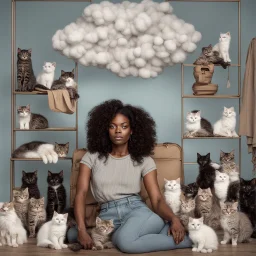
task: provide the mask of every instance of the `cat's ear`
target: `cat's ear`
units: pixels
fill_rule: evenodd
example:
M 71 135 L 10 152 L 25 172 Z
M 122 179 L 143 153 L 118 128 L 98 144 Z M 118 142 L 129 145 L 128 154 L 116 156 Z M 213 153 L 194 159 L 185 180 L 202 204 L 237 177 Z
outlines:
M 199 220 L 202 224 L 204 220 L 204 219 L 203 215 L 200 219 L 199 217 Z
M 229 154 L 232 156 L 236 155 L 235 154 L 235 150 L 233 149 Z
M 228 108 L 224 106 L 224 111 L 228 110 L 226 109 Z
M 254 178 L 250 181 L 251 185 L 252 185 L 256 186 L 256 178 Z
M 225 154 L 221 149 L 220 153 L 220 157 L 223 157 Z
M 24 189 L 23 192 L 28 193 L 29 193 L 28 188 L 28 187 Z
M 208 194 L 212 195 L 211 188 L 207 188 L 207 190 Z
M 180 176 L 177 180 L 176 178 L 176 182 L 179 183 L 180 183 Z
M 52 174 L 50 170 L 48 170 L 48 176 L 49 178 Z
M 68 141 L 65 145 L 66 149 L 67 148 L 69 147 L 69 143 Z
M 187 116 L 191 114 L 191 112 L 187 112 Z
M 210 154 L 209 152 L 206 156 L 207 159 L 210 159 Z
M 201 156 L 198 152 L 197 154 L 197 158 L 200 158 Z
M 101 223 L 101 219 L 98 217 L 96 217 L 96 225 L 99 225 Z
M 58 214 L 55 210 L 53 215 L 54 217 L 58 215 Z
M 192 222 L 193 220 L 193 218 L 191 217 L 189 217 L 189 222 Z
M 61 75 L 64 75 L 65 73 L 65 71 L 63 70 L 61 70 Z
M 52 66 L 56 67 L 56 62 L 52 62 Z
M 225 204 L 224 202 L 220 201 L 220 204 L 221 208 L 224 208 Z
M 212 44 L 209 44 L 208 48 L 212 48 Z
M 165 178 L 164 177 L 164 182 L 167 183 L 169 181 Z
M 40 202 L 43 203 L 44 203 L 44 197 L 42 197 L 41 199 L 40 197 Z
M 34 174 L 37 178 L 37 174 L 38 170 L 35 170 L 34 173 Z
M 229 109 L 234 112 L 235 110 L 233 106 Z
M 201 116 L 201 112 L 200 109 L 197 113 L 196 111 L 196 116 Z
M 63 176 L 63 170 L 61 170 L 59 174 L 62 178 Z
M 56 143 L 55 141 L 55 147 L 59 146 L 58 145 L 57 141 Z
M 35 200 L 35 198 L 33 196 L 31 199 L 30 197 L 30 201 L 32 204 Z
M 17 51 L 18 51 L 19 54 L 21 51 L 21 49 L 19 47 Z
M 231 33 L 229 32 L 225 33 L 229 36 L 231 36 Z
M 66 220 L 68 217 L 68 213 L 66 213 L 63 215 Z
M 234 206 L 231 208 L 237 209 L 238 205 L 238 204 L 237 200 L 236 202 L 234 202 L 232 206 Z
M 18 194 L 20 192 L 18 190 L 14 189 L 13 190 L 13 194 L 14 196 Z
M 32 48 L 28 49 L 28 51 L 31 55 L 32 52 L 32 49 L 30 49 Z
M 75 71 L 73 68 L 72 73 L 74 76 Z
M 22 172 L 23 177 L 27 176 L 26 175 L 26 173 L 23 169 Z

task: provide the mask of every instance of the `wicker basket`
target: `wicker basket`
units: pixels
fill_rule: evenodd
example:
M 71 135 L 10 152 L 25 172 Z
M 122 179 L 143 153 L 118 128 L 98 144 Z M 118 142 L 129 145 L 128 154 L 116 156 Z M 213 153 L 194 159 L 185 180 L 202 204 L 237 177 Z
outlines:
M 201 85 L 201 84 L 194 83 L 192 87 L 192 89 L 194 93 L 194 95 L 212 95 L 216 94 L 216 93 L 218 90 L 218 85 L 216 84 Z

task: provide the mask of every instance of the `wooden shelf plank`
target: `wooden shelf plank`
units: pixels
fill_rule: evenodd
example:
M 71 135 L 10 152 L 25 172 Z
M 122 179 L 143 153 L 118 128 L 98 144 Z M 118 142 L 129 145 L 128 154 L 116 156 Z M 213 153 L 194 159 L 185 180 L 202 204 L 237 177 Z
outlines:
M 239 99 L 240 97 L 240 95 L 203 95 L 199 96 L 195 95 L 183 95 L 182 98 L 213 98 L 222 99 L 220 98 L 224 99 L 222 98 L 229 99 L 234 99 L 232 98 Z
M 10 158 L 11 161 L 42 161 L 42 159 L 40 158 Z M 58 160 L 72 160 L 72 157 L 59 157 Z
M 28 95 L 47 95 L 47 92 L 37 91 L 31 91 L 33 92 L 25 91 L 27 92 L 14 91 L 13 94 Z
M 90 2 L 93 0 L 13 0 L 16 2 Z
M 25 132 L 26 131 L 74 131 L 78 130 L 74 127 L 58 127 L 60 128 L 56 127 L 57 128 L 52 127 L 54 128 L 38 129 L 21 129 L 15 128 L 14 131 L 21 131 Z
M 184 165 L 197 165 L 199 163 L 195 162 L 183 162 Z
M 183 63 L 184 67 L 185 66 L 189 67 L 198 66 L 194 64 L 189 64 Z M 239 67 L 242 65 L 238 64 L 231 64 L 230 67 Z M 213 66 L 222 66 L 220 64 L 216 64 Z
M 242 136 L 236 137 L 216 137 L 218 136 L 214 137 L 195 137 L 191 138 L 185 137 L 183 135 L 183 140 L 187 140 L 200 139 L 240 139 L 241 137 Z
M 167 2 L 239 2 L 242 0 L 164 0 Z

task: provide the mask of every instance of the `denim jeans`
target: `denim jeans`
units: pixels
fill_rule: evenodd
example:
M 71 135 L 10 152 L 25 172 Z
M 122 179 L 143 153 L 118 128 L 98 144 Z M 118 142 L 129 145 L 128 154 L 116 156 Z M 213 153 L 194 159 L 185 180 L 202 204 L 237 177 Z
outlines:
M 176 245 L 172 236 L 167 236 L 168 229 L 170 224 L 165 222 L 162 218 L 150 210 L 145 203 L 142 202 L 141 197 L 135 195 L 105 203 L 101 205 L 101 210 L 99 216 L 102 219 L 106 220 L 113 219 L 115 228 L 112 237 L 113 244 L 121 251 L 127 253 L 144 253 L 148 252 L 168 250 L 193 247 L 190 240 L 187 235 L 180 244 Z M 67 236 L 70 243 L 77 242 L 77 232 L 76 228 L 71 228 L 68 232 Z

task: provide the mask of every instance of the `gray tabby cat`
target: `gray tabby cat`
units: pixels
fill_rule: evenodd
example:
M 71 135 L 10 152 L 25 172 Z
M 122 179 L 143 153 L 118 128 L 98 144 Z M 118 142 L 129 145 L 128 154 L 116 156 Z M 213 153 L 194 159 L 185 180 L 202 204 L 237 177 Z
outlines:
M 32 49 L 26 50 L 22 50 L 19 48 L 18 47 L 17 58 L 17 75 L 18 89 L 15 91 L 33 91 L 36 84 L 36 78 L 33 70 L 31 57 Z
M 48 120 L 43 116 L 39 114 L 37 114 L 31 113 L 30 105 L 29 104 L 25 106 L 20 106 L 17 108 L 18 116 L 19 114 L 19 119 L 20 129 L 43 129 L 48 128 Z
M 29 237 L 36 237 L 36 227 L 38 230 L 41 226 L 41 225 L 45 223 L 46 219 L 46 213 L 44 205 L 44 197 L 41 197 L 43 198 L 37 199 L 31 198 L 29 204 L 28 217 L 28 221 Z
M 235 152 L 233 149 L 230 153 L 226 153 L 221 150 L 220 155 L 220 162 L 222 166 L 223 171 L 228 174 L 232 171 L 236 169 L 237 167 L 235 161 Z
M 227 202 L 228 203 L 224 203 L 220 202 L 221 208 L 221 225 L 224 231 L 224 237 L 222 241 L 221 240 L 221 244 L 227 244 L 230 240 L 231 239 L 233 247 L 234 246 L 236 246 L 238 241 L 240 243 L 245 242 L 249 242 L 251 235 L 253 232 L 253 228 L 251 223 L 247 215 L 241 212 L 238 212 L 237 208 L 238 206 L 238 202 L 231 203 Z
M 13 191 L 13 201 L 15 210 L 22 223 L 25 228 L 27 228 L 28 213 L 29 195 L 28 188 L 24 189 L 17 190 L 15 188 Z

